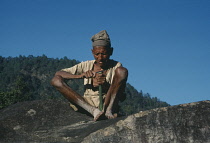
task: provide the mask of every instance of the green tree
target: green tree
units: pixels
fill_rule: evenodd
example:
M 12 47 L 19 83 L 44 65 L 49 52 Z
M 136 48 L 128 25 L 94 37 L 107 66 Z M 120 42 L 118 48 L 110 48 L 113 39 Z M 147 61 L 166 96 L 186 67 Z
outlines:
M 80 62 L 74 59 L 69 59 L 66 57 L 59 59 L 60 58 L 52 59 L 54 58 L 49 58 L 45 55 L 35 57 L 31 55 L 27 57 L 19 55 L 21 56 L 13 58 L 11 57 L 4 57 L 0 56 L 0 108 L 2 108 L 18 102 L 29 100 L 33 100 L 42 99 L 42 100 L 54 98 L 58 98 L 65 99 L 62 95 L 50 85 L 50 81 L 54 75 L 56 71 L 66 68 L 71 67 Z M 133 86 L 128 83 L 125 90 L 127 97 L 124 102 L 120 103 L 121 107 L 120 112 L 126 115 L 138 112 L 142 110 L 146 110 L 154 108 L 161 107 L 170 106 L 166 102 L 160 101 L 157 97 L 153 97 L 148 93 L 143 93 L 142 91 L 138 92 Z M 74 90 L 82 95 L 84 91 L 83 84 L 83 80 L 77 80 L 71 80 L 67 81 L 67 84 L 74 89 Z
M 1 90 L 0 95 L 0 109 L 8 106 L 15 103 L 25 101 L 30 100 L 29 90 L 22 77 L 17 77 L 14 87 L 11 88 L 10 91 L 2 92 Z

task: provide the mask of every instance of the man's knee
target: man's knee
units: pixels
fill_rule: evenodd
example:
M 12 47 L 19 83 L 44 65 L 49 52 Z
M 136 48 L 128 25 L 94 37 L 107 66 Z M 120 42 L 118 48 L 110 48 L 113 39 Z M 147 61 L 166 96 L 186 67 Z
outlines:
M 63 80 L 62 77 L 58 76 L 54 76 L 51 81 L 51 85 L 55 87 L 59 87 L 63 86 L 62 81 Z
M 127 79 L 128 75 L 128 70 L 126 68 L 122 67 L 118 67 L 115 72 L 116 76 L 123 80 L 126 79 Z

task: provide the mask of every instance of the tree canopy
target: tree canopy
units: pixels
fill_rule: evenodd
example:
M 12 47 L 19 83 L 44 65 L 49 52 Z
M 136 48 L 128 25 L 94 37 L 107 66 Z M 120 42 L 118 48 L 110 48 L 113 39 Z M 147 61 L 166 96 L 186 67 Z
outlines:
M 27 57 L 26 56 L 12 57 L 4 57 L 0 56 L 0 109 L 19 102 L 31 100 L 37 100 L 54 99 L 58 98 L 64 99 L 64 97 L 49 84 L 56 71 L 64 68 L 71 67 L 80 62 L 73 59 L 69 59 L 66 57 L 58 59 L 50 58 L 44 55 L 35 57 L 31 55 Z M 127 83 L 126 89 L 126 93 L 127 97 L 125 101 L 121 103 L 121 113 L 127 115 L 143 110 L 146 110 L 154 108 L 161 107 L 170 106 L 168 103 L 161 101 L 156 97 L 151 97 L 150 93 L 145 93 L 137 91 L 133 86 Z M 74 90 L 83 95 L 83 80 L 79 79 L 74 80 L 69 80 L 68 83 Z

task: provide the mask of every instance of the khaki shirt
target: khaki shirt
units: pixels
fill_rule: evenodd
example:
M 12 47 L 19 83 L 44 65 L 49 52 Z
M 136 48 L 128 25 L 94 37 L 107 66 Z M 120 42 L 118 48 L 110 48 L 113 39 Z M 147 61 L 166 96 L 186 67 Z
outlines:
M 84 78 L 84 85 L 85 89 L 84 93 L 84 97 L 88 103 L 96 107 L 100 106 L 99 105 L 99 92 L 97 88 L 97 91 L 95 87 L 93 87 L 93 83 L 92 78 Z M 88 61 L 82 62 L 72 67 L 63 69 L 61 70 L 75 75 L 79 75 L 83 73 L 88 71 L 89 70 L 93 70 L 93 65 L 94 67 L 95 60 L 90 60 L 92 61 Z M 107 71 L 106 80 L 107 83 L 111 84 L 113 82 L 113 78 L 115 74 L 115 69 L 122 66 L 123 65 L 119 62 L 112 60 L 110 60 L 110 67 Z M 105 96 L 105 95 L 106 94 L 102 95 Z

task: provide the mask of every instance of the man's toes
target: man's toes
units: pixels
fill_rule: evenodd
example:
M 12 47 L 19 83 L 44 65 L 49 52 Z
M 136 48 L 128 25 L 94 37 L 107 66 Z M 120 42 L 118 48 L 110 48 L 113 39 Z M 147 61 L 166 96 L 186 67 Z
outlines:
M 100 112 L 95 118 L 94 116 L 94 121 L 97 121 L 99 118 L 103 113 L 104 112 Z
M 116 113 L 114 113 L 113 116 L 115 118 L 119 115 Z
M 112 119 L 115 118 L 111 113 L 107 113 L 106 116 L 108 119 Z

